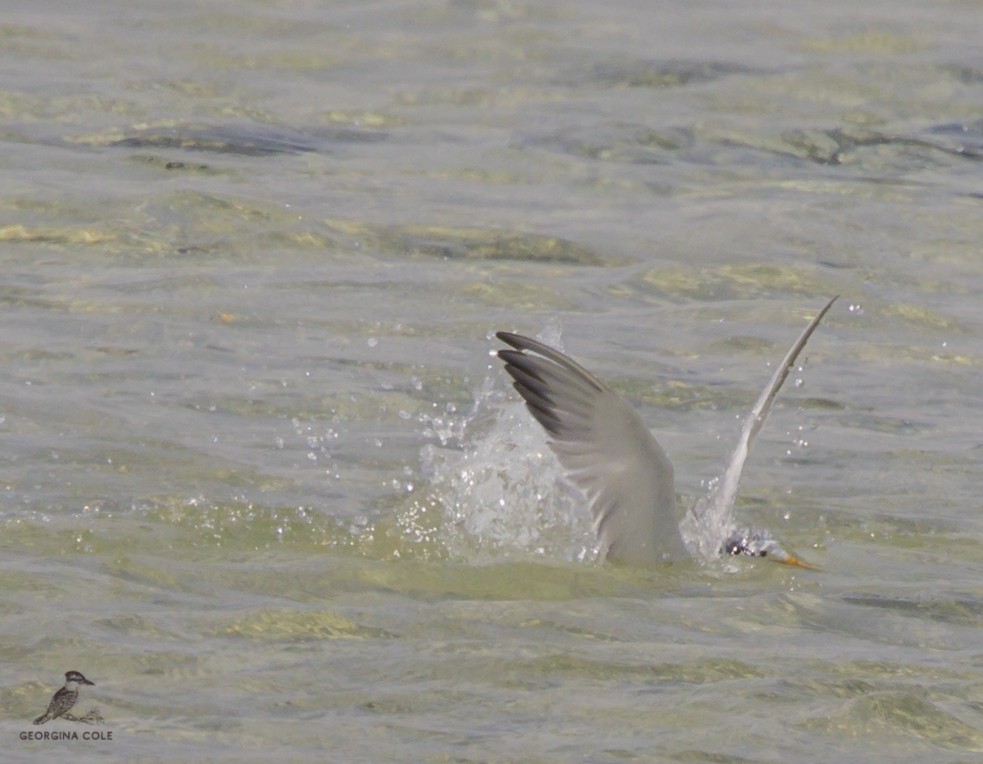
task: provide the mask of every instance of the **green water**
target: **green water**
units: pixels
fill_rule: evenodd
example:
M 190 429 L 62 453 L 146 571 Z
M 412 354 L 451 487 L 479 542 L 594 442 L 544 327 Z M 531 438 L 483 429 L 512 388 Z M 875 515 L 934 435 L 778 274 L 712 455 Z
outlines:
M 982 226 L 980 11 L 970 4 L 769 5 L 586 3 L 123 3 L 107 0 L 79 9 L 13 1 L 0 20 L 0 454 L 0 718 L 5 760 L 560 762 L 975 762 L 983 749 L 983 523 L 979 509 Z M 814 337 L 749 460 L 737 504 L 741 522 L 765 528 L 820 571 L 733 560 L 642 571 L 597 563 L 587 514 L 490 357 L 494 330 L 557 331 L 566 349 L 637 406 L 673 460 L 681 501 L 693 501 L 719 473 L 755 397 L 803 325 L 832 294 L 843 295 Z M 101 714 L 98 727 L 62 720 L 32 726 L 70 668 L 88 676 L 77 709 Z M 25 740 L 22 732 L 112 732 L 99 740 Z

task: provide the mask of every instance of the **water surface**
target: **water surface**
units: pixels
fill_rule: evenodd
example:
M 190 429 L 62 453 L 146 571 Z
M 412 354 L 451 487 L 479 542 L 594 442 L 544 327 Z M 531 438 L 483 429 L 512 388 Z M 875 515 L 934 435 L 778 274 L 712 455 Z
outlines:
M 983 745 L 983 524 L 980 487 L 983 91 L 979 9 L 964 3 L 797 4 L 448 2 L 312 3 L 275 2 L 38 4 L 14 0 L 0 22 L 0 291 L 1 611 L 0 724 L 11 760 L 70 756 L 127 760 L 862 762 L 978 761 Z M 693 502 L 719 472 L 749 408 L 791 341 L 832 294 L 843 295 L 811 342 L 748 462 L 737 511 L 822 571 L 738 560 L 643 571 L 597 563 L 586 512 L 491 357 L 494 329 L 548 334 L 637 406 L 674 460 L 680 501 Z M 90 677 L 79 708 L 98 707 L 112 742 L 20 741 L 70 668 Z M 42 729 L 82 730 L 59 720 Z

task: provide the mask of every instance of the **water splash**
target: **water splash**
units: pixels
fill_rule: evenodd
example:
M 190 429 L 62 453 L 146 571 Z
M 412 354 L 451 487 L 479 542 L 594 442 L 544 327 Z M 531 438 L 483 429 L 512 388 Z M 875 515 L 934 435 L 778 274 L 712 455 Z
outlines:
M 485 379 L 474 392 L 473 406 L 463 415 L 451 409 L 440 415 L 423 414 L 424 435 L 432 441 L 421 450 L 421 468 L 429 488 L 400 517 L 399 524 L 407 531 L 433 535 L 449 557 L 475 563 L 528 558 L 575 560 L 597 560 L 599 553 L 584 495 L 565 479 L 563 471 L 548 445 L 544 431 L 529 415 L 523 403 L 511 393 L 497 364 L 488 364 Z M 559 346 L 559 328 L 552 326 L 542 333 L 541 340 Z
M 706 493 L 695 501 L 680 521 L 680 531 L 684 541 L 691 554 L 696 558 L 703 561 L 710 561 L 719 558 L 722 545 L 736 530 L 736 525 L 733 520 L 733 503 L 728 503 L 721 490 L 721 475 L 707 482 Z

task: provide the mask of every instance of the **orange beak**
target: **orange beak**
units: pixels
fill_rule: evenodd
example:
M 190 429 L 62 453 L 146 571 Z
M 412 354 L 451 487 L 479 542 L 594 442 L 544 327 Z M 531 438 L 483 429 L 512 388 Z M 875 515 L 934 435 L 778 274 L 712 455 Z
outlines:
M 822 569 L 816 566 L 806 562 L 790 554 L 786 553 L 787 556 L 783 559 L 778 559 L 777 561 L 787 565 L 798 567 L 809 570 L 817 571 L 821 571 Z

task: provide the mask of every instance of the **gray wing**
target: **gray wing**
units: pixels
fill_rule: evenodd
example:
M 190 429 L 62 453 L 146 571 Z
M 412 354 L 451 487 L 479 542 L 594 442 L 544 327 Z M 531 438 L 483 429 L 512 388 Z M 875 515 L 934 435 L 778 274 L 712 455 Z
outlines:
M 501 331 L 495 336 L 513 348 L 497 352 L 531 413 L 550 435 L 550 445 L 574 483 L 587 494 L 603 556 L 608 559 L 633 564 L 647 564 L 689 557 L 680 533 L 676 512 L 672 464 L 635 411 L 623 400 L 577 363 L 558 351 L 530 338 Z
M 788 351 L 756 402 L 744 423 L 740 437 L 721 479 L 712 492 L 699 501 L 695 510 L 701 523 L 722 525 L 734 521 L 731 516 L 742 471 L 754 440 L 768 417 L 775 399 L 790 371 L 811 335 L 837 299 L 838 295 L 831 298 L 805 329 Z

